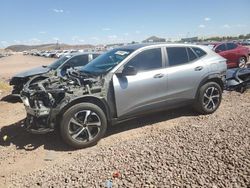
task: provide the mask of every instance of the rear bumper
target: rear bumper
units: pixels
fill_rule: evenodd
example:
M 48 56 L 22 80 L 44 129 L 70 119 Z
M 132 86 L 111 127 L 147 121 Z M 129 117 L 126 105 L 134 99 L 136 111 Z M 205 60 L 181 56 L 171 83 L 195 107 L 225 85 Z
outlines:
M 223 85 L 224 86 L 223 89 L 225 89 L 227 84 L 226 75 L 222 75 L 221 78 Z

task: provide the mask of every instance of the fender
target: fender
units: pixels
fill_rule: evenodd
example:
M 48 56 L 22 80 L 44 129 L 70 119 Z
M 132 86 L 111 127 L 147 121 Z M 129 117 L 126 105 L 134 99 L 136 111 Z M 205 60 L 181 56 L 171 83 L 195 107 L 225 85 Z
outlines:
M 111 115 L 109 105 L 108 105 L 106 100 L 105 99 L 98 96 L 90 95 L 86 95 L 78 97 L 77 97 L 69 101 L 67 104 L 63 103 L 60 107 L 59 109 L 60 113 L 58 116 L 62 116 L 66 111 L 67 110 L 74 105 L 79 103 L 86 102 L 92 103 L 97 105 L 98 106 L 103 110 L 106 115 L 108 121 L 112 120 L 111 119 Z

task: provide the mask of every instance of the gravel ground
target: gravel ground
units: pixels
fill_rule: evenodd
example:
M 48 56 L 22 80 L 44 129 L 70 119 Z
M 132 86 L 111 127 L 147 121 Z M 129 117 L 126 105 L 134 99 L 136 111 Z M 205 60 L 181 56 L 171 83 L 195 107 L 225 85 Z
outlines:
M 22 174 L 14 172 L 10 175 L 4 178 L 7 187 L 105 187 L 107 181 L 112 180 L 113 187 L 227 187 L 250 187 L 250 116 L 250 91 L 244 94 L 240 94 L 233 92 L 226 92 L 223 96 L 223 101 L 220 108 L 213 115 L 200 116 L 189 111 L 189 109 L 184 109 L 150 115 L 146 117 L 131 121 L 110 129 L 106 138 L 102 139 L 97 146 L 77 151 L 64 151 L 62 155 L 57 159 L 53 160 L 53 152 L 51 153 L 52 161 L 47 161 L 43 167 Z M 0 147 L 1 155 L 7 156 L 4 147 Z

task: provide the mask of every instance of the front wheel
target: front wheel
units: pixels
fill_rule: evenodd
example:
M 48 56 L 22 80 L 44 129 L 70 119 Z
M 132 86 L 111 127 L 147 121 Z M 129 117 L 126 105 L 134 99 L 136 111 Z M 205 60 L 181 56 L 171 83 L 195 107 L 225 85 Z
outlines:
M 195 110 L 202 114 L 210 114 L 216 111 L 217 109 L 220 105 L 222 97 L 222 90 L 219 84 L 218 84 L 214 82 L 209 82 L 200 87 L 198 95 L 194 105 Z
M 70 108 L 64 113 L 63 118 L 61 122 L 61 135 L 64 141 L 69 145 L 75 148 L 83 148 L 95 145 L 104 135 L 106 131 L 107 127 L 107 120 L 105 114 L 101 108 L 94 104 L 90 103 L 81 103 L 75 105 Z

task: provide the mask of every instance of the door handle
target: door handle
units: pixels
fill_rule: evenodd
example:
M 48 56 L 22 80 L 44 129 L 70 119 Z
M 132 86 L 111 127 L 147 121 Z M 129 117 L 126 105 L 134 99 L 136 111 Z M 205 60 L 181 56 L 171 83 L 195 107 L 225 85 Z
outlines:
M 154 78 L 161 78 L 165 75 L 161 73 L 160 73 L 155 75 L 154 74 Z
M 196 71 L 201 71 L 203 68 L 203 66 L 199 66 L 194 69 Z

